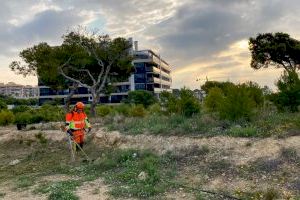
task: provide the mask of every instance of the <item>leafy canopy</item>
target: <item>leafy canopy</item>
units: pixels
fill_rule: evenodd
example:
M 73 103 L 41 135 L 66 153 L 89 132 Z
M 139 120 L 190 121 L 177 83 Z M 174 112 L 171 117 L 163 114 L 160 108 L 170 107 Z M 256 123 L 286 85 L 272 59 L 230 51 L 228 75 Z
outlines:
M 292 38 L 286 33 L 265 33 L 263 34 L 258 34 L 257 37 L 249 39 L 249 47 L 251 54 L 252 58 L 251 63 L 251 67 L 255 69 L 266 68 L 270 66 L 274 66 L 278 68 L 283 68 L 289 71 L 295 71 L 300 69 L 300 41 Z

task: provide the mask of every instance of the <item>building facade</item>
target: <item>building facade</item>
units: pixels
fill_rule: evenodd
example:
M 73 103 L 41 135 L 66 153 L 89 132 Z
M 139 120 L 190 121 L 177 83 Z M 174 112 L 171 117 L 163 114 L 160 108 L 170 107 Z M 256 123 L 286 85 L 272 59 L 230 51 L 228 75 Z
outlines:
M 34 86 L 26 85 L 26 86 L 14 83 L 15 82 L 8 82 L 7 84 L 1 83 L 0 84 L 0 94 L 3 95 L 7 96 L 11 96 L 15 98 L 38 98 L 39 95 L 38 94 L 39 88 Z
M 127 98 L 129 91 L 140 90 L 146 90 L 152 92 L 155 96 L 159 97 L 159 94 L 163 91 L 167 91 L 171 92 L 171 85 L 172 81 L 171 74 L 171 66 L 158 55 L 151 50 L 138 50 L 137 42 L 134 42 L 134 48 L 131 49 L 131 54 L 134 56 L 133 63 L 135 70 L 135 72 L 129 77 L 128 81 L 123 82 L 113 83 L 115 89 L 109 96 L 102 94 L 99 101 L 102 103 L 119 103 L 123 100 Z M 39 88 L 40 94 L 39 99 L 39 103 L 42 104 L 47 101 L 55 99 L 61 99 L 62 103 L 69 93 L 69 89 L 59 91 L 55 91 L 39 83 Z M 72 99 L 72 103 L 79 101 L 83 101 L 84 103 L 88 103 L 92 101 L 92 98 L 87 88 L 79 87 L 76 91 L 74 96 Z M 132 42 L 132 38 L 128 40 Z

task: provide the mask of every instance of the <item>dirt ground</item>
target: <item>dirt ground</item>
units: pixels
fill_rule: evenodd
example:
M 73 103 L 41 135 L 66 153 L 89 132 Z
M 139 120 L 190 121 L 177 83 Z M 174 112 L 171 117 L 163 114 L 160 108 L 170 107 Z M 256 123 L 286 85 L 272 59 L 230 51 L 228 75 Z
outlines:
M 180 173 L 177 179 L 190 184 L 192 187 L 201 187 L 206 189 L 236 192 L 240 190 L 247 191 L 264 190 L 270 187 L 281 190 L 280 193 L 287 199 L 292 199 L 293 196 L 300 194 L 300 167 L 298 163 L 292 159 L 288 160 L 282 157 L 282 153 L 283 149 L 291 149 L 296 151 L 296 155 L 300 156 L 300 136 L 296 136 L 279 139 L 277 138 L 237 138 L 221 136 L 206 138 L 198 138 L 178 136 L 130 135 L 123 135 L 116 131 L 112 132 L 108 132 L 105 128 L 97 127 L 88 137 L 88 141 L 103 147 L 149 149 L 159 154 L 170 152 L 177 157 Z M 42 132 L 48 140 L 57 141 L 62 141 L 66 140 L 65 134 L 59 130 L 60 124 L 55 123 L 50 126 L 27 131 L 17 131 L 14 126 L 4 127 L 0 127 L 0 143 L 11 141 L 17 141 L 26 138 L 26 140 L 36 140 L 36 134 Z M 84 183 L 75 193 L 82 199 L 112 199 L 107 193 L 109 186 L 104 184 L 102 179 L 98 179 L 94 181 Z M 0 194 L 5 193 L 4 199 L 46 199 L 46 196 L 40 195 L 33 195 L 31 191 L 35 188 L 24 191 L 15 190 L 10 182 L 0 183 Z M 0 160 L 2 157 L 2 167 L 6 167 L 14 159 L 22 159 L 23 152 L 19 149 L 9 155 L 0 154 Z M 166 199 L 196 199 L 182 188 L 182 191 L 170 192 L 166 194 Z M 60 180 L 64 180 L 75 177 L 54 176 L 43 177 L 48 181 Z M 202 149 L 207 149 L 206 154 Z M 253 173 L 249 173 L 254 169 Z

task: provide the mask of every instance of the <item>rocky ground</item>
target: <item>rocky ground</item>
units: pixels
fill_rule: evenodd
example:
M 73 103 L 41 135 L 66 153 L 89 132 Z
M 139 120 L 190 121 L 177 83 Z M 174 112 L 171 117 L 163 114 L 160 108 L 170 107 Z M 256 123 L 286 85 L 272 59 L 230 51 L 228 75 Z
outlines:
M 262 195 L 268 191 L 272 197 L 272 191 L 276 191 L 277 197 L 272 199 L 299 199 L 300 191 L 300 136 L 294 136 L 280 139 L 276 138 L 236 138 L 223 136 L 204 138 L 198 138 L 179 136 L 157 136 L 142 134 L 144 135 L 125 135 L 118 132 L 108 132 L 104 128 L 96 126 L 93 131 L 88 137 L 87 141 L 87 145 L 94 145 L 102 148 L 139 149 L 149 149 L 157 154 L 161 155 L 171 152 L 173 157 L 176 159 L 176 164 L 179 172 L 176 178 L 183 186 L 165 193 L 162 199 L 201 199 L 196 192 L 189 188 L 200 188 L 211 191 L 220 191 L 238 196 L 243 196 L 247 193 L 255 199 L 262 199 L 267 197 Z M 25 190 L 16 188 L 14 179 L 19 176 L 17 172 L 8 177 L 4 173 L 9 168 L 13 169 L 16 166 L 26 169 L 26 163 L 22 161 L 30 152 L 34 151 L 35 146 L 30 144 L 38 140 L 42 141 L 37 135 L 42 134 L 45 140 L 64 145 L 67 151 L 67 142 L 65 134 L 59 130 L 60 123 L 50 123 L 52 124 L 37 125 L 29 127 L 27 131 L 17 131 L 15 127 L 4 127 L 0 128 L 0 156 L 1 160 L 0 169 L 0 199 L 48 199 L 44 194 L 34 194 L 36 184 L 29 187 Z M 106 185 L 101 178 L 85 183 L 78 188 L 75 193 L 82 199 L 114 199 L 107 193 L 110 189 L 110 185 Z M 48 181 L 76 180 L 76 176 L 67 176 L 56 174 L 44 176 L 37 181 L 41 183 Z M 17 143 L 21 143 L 25 142 L 29 148 L 20 148 Z M 64 159 L 69 159 L 69 154 L 68 152 Z M 51 154 L 55 156 L 55 148 Z M 217 199 L 215 196 L 207 199 Z M 218 199 L 226 199 L 221 197 Z

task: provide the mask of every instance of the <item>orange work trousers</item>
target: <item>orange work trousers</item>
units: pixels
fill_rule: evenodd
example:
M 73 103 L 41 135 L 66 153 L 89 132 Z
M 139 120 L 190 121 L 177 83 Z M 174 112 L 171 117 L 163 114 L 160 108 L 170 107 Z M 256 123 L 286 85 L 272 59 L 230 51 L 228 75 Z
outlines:
M 82 130 L 76 130 L 72 132 L 73 134 L 73 140 L 78 144 L 80 144 L 84 142 L 84 135 L 85 133 L 84 129 L 80 129 Z

